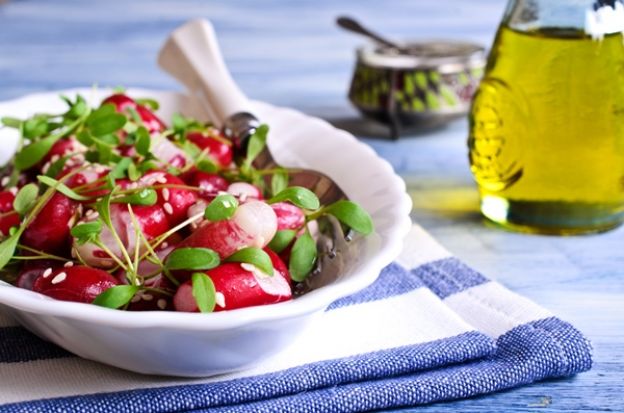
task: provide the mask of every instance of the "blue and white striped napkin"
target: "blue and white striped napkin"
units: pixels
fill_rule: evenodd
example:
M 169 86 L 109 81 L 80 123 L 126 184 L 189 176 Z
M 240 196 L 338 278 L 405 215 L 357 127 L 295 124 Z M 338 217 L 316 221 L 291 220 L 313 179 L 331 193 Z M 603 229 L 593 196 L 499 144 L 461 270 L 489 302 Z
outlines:
M 251 370 L 207 379 L 176 379 L 138 375 L 78 358 L 33 336 L 0 314 L 0 412 L 178 412 L 182 411 L 249 412 L 355 412 L 396 408 L 467 397 L 506 389 L 548 378 L 568 376 L 589 369 L 592 363 L 590 344 L 577 329 L 532 302 L 487 279 L 454 258 L 418 226 L 411 230 L 406 249 L 397 261 L 386 268 L 372 286 L 354 295 L 335 302 L 299 340 L 283 352 Z

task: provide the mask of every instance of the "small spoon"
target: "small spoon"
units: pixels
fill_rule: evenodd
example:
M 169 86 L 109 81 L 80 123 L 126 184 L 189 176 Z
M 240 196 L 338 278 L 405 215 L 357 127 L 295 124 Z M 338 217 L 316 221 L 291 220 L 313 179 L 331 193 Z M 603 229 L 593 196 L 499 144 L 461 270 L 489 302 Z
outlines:
M 404 47 L 393 41 L 387 39 L 368 29 L 363 26 L 358 22 L 350 17 L 344 16 L 339 16 L 336 20 L 337 25 L 342 28 L 349 31 L 366 36 L 383 46 L 391 48 L 396 50 L 402 54 L 409 54 L 410 50 Z

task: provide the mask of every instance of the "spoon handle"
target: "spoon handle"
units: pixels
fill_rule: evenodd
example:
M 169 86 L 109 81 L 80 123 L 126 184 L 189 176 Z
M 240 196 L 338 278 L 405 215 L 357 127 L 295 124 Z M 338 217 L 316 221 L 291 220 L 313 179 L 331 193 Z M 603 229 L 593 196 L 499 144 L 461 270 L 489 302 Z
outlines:
M 358 22 L 351 18 L 345 16 L 341 16 L 336 19 L 337 25 L 346 30 L 366 36 L 374 40 L 378 43 L 388 47 L 401 50 L 401 47 L 399 45 L 384 38 L 370 30 L 364 27 Z
M 160 51 L 158 59 L 158 65 L 188 88 L 191 94 L 197 97 L 204 103 L 212 121 L 219 127 L 223 127 L 232 116 L 251 112 L 251 105 L 248 99 L 234 81 L 226 66 L 211 23 L 202 19 L 197 19 L 189 22 L 176 29 L 170 36 Z

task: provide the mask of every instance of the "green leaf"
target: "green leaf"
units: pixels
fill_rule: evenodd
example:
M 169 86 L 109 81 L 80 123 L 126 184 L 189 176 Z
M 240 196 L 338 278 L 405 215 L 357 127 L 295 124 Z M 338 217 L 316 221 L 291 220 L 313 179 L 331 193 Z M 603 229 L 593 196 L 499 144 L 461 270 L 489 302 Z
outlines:
M 77 140 L 81 143 L 86 146 L 91 146 L 94 142 L 94 138 L 87 130 L 83 130 L 76 135 Z
M 149 98 L 138 98 L 140 99 L 135 99 L 136 103 L 140 105 L 146 106 L 153 111 L 154 111 L 158 110 L 160 106 L 158 102 L 156 100 Z
M 216 173 L 219 169 L 219 168 L 215 163 L 208 159 L 202 159 L 195 165 L 197 169 L 203 172 L 210 173 Z
M 170 270 L 206 270 L 214 268 L 220 264 L 219 255 L 213 250 L 206 248 L 198 248 L 189 247 L 185 248 L 178 248 L 172 251 L 167 257 L 165 261 L 165 267 Z
M 85 201 L 90 199 L 90 198 L 79 194 L 75 192 L 75 191 L 68 187 L 63 183 L 53 178 L 44 175 L 40 175 L 36 177 L 39 181 L 48 186 L 53 188 L 64 195 L 71 199 L 79 201 Z
M 72 155 L 65 155 L 60 158 L 54 162 L 50 165 L 45 173 L 45 175 L 49 177 L 56 178 L 62 171 L 67 161 L 71 156 Z
M 192 280 L 192 294 L 201 313 L 209 313 L 213 311 L 216 305 L 216 290 L 212 279 L 207 275 L 203 273 L 193 273 L 191 278 Z
M 24 137 L 30 139 L 44 135 L 48 132 L 48 117 L 36 116 L 26 120 L 23 124 L 23 133 Z
M 325 207 L 325 212 L 334 216 L 341 222 L 352 229 L 365 235 L 367 235 L 373 232 L 374 228 L 372 219 L 366 210 L 354 202 L 346 200 L 342 200 Z
M 39 140 L 25 147 L 15 155 L 14 162 L 15 168 L 19 170 L 25 170 L 39 163 L 45 156 L 56 142 L 65 136 L 73 132 L 76 127 L 82 123 L 82 119 L 79 119 L 69 125 L 62 131 L 58 133 Z
M 70 232 L 72 236 L 76 238 L 77 245 L 82 245 L 90 241 L 97 239 L 101 232 L 102 228 L 102 223 L 98 220 L 87 222 L 88 223 L 79 224 L 73 227 Z
M 4 126 L 13 128 L 18 129 L 20 129 L 22 125 L 22 121 L 19 119 L 11 117 L 1 117 L 0 121 Z
M 174 130 L 180 132 L 185 130 L 188 124 L 186 118 L 182 116 L 182 115 L 178 113 L 174 113 L 172 116 L 172 126 Z
M 109 229 L 114 230 L 111 219 L 110 214 L 110 207 L 111 199 L 114 193 L 115 193 L 116 187 L 113 187 L 111 191 L 99 202 L 95 206 L 98 212 L 100 217 L 103 222 Z
M 22 216 L 26 214 L 32 207 L 36 202 L 38 194 L 38 187 L 35 183 L 30 183 L 21 188 L 15 197 L 13 204 L 13 208 Z
M 189 141 L 185 141 L 182 145 L 183 150 L 191 159 L 196 160 L 202 155 L 202 151 L 201 150 L 198 146 L 193 143 Z
M 132 162 L 128 167 L 128 176 L 130 180 L 134 182 L 141 178 L 141 173 L 138 169 L 136 165 Z
M 72 189 L 67 186 L 63 183 L 55 179 L 44 175 L 40 175 L 36 177 L 40 182 L 47 186 L 51 187 L 71 199 L 79 201 L 86 201 L 90 199 L 90 197 L 84 196 L 77 193 Z
M 19 170 L 26 170 L 40 162 L 50 150 L 55 143 L 63 137 L 62 133 L 56 135 L 52 135 L 46 138 L 34 142 L 24 147 L 21 151 L 17 153 L 14 159 L 14 165 Z
M 90 114 L 86 121 L 86 125 L 89 129 L 92 135 L 99 137 L 109 134 L 111 134 L 123 128 L 127 121 L 126 116 L 116 113 L 114 104 L 105 104 Z
M 103 307 L 114 309 L 119 308 L 129 303 L 136 293 L 137 293 L 141 287 L 129 285 L 118 285 L 108 289 L 97 296 L 93 302 L 93 304 Z
M 98 163 L 106 165 L 107 164 L 111 161 L 113 154 L 112 150 L 110 146 L 104 143 L 96 141 L 97 155 L 97 157 Z
M 316 243 L 307 231 L 295 241 L 290 255 L 289 266 L 289 271 L 292 279 L 297 282 L 301 282 L 306 279 L 314 267 L 317 256 L 317 252 Z
M 288 173 L 286 169 L 279 167 L 273 175 L 271 181 L 271 192 L 273 196 L 277 195 L 288 187 L 289 177 Z
M 125 177 L 126 173 L 127 170 L 130 164 L 132 164 L 132 158 L 128 157 L 123 157 L 112 169 L 109 173 L 110 176 L 114 179 L 120 179 Z
M 150 206 L 156 204 L 158 196 L 156 191 L 151 188 L 142 188 L 136 192 L 117 198 L 111 200 L 111 202 L 116 203 L 122 203 L 134 205 L 139 205 Z
M 313 192 L 306 188 L 297 186 L 293 186 L 285 189 L 267 201 L 267 203 L 271 204 L 279 202 L 288 201 L 301 208 L 311 210 L 317 210 L 320 206 L 320 202 L 317 196 Z
M 229 262 L 235 262 L 252 264 L 264 273 L 272 277 L 274 270 L 270 256 L 266 252 L 259 248 L 253 247 L 248 247 L 239 250 L 230 256 L 224 261 Z
M 279 254 L 287 248 L 295 237 L 296 235 L 296 231 L 288 229 L 282 230 L 277 231 L 275 235 L 271 241 L 268 246 L 271 250 Z
M 248 143 L 247 150 L 246 158 L 244 162 L 248 165 L 251 165 L 255 159 L 262 151 L 265 147 L 269 128 L 267 124 L 262 124 L 258 126 L 258 127 L 250 138 Z
M 70 105 L 70 109 L 66 113 L 66 117 L 74 119 L 84 117 L 89 111 L 89 107 L 85 100 L 81 95 L 77 95 L 75 103 L 71 103 L 68 99 L 65 99 L 68 104 Z
M 233 216 L 238 206 L 238 202 L 236 198 L 229 194 L 222 194 L 215 197 L 205 209 L 204 218 L 212 221 L 216 221 L 227 220 Z
M 0 245 L 0 269 L 4 268 L 14 255 L 19 239 L 24 229 L 19 229 L 13 233 L 10 237 L 5 239 Z
M 149 153 L 151 142 L 151 137 L 148 131 L 145 127 L 142 126 L 137 129 L 136 133 L 137 139 L 135 146 L 136 150 L 139 155 L 145 156 Z

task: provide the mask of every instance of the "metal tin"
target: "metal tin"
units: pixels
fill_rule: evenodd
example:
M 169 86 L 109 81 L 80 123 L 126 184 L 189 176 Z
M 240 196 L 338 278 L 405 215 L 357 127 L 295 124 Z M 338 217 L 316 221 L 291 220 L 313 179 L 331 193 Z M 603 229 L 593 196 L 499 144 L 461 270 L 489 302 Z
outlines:
M 362 47 L 357 50 L 357 61 L 349 92 L 349 99 L 365 116 L 389 124 L 393 138 L 398 138 L 402 129 L 413 127 L 435 127 L 467 114 L 472 97 L 482 76 L 485 63 L 485 49 L 477 44 L 453 41 L 407 42 L 408 53 L 400 53 L 396 49 L 380 47 Z

